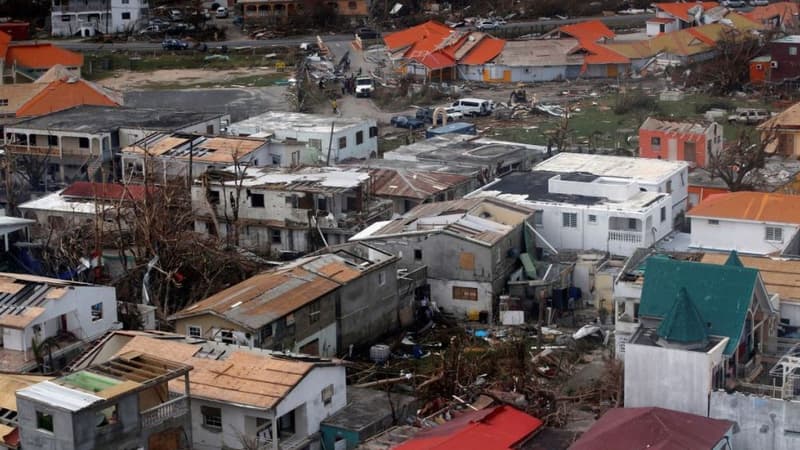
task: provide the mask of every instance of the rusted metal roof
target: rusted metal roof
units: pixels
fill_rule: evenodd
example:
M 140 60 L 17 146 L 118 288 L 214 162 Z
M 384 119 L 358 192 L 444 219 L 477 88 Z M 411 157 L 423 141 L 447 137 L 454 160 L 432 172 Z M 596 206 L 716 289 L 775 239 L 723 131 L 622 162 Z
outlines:
M 417 171 L 412 170 L 374 169 L 369 172 L 372 178 L 372 194 L 378 196 L 410 198 L 424 200 L 470 180 L 470 177 L 455 174 Z

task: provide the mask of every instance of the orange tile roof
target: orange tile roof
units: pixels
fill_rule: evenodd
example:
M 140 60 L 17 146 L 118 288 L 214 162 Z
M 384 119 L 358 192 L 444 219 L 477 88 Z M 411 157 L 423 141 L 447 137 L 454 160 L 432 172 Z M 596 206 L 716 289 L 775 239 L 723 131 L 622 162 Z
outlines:
M 424 23 L 410 28 L 386 35 L 383 38 L 388 50 L 395 51 L 414 45 L 418 45 L 422 42 L 434 43 L 426 50 L 431 50 L 454 31 L 448 27 L 436 21 L 429 21 Z M 427 48 L 427 43 L 423 45 Z
M 705 217 L 775 223 L 784 223 L 800 225 L 800 196 L 783 194 L 742 191 L 713 195 L 704 200 L 688 212 L 689 217 Z
M 32 69 L 48 69 L 55 65 L 60 64 L 66 67 L 79 67 L 83 65 L 83 55 L 70 51 L 51 44 L 27 44 L 25 45 L 13 45 L 9 47 L 4 59 L 9 63 L 15 62 L 20 66 Z
M 780 2 L 778 3 L 773 3 L 766 6 L 755 7 L 752 11 L 742 14 L 746 17 L 760 23 L 776 17 L 781 17 L 782 23 L 790 25 L 795 23 L 797 21 L 796 17 L 800 12 L 800 8 L 797 3 L 791 2 Z
M 719 3 L 715 2 L 688 2 L 684 3 L 655 3 L 656 8 L 684 21 L 689 21 L 689 15 L 688 10 L 698 5 L 702 5 L 704 11 L 719 6 Z
M 610 48 L 598 43 L 586 41 L 580 41 L 580 46 L 589 53 L 585 56 L 585 64 L 626 64 L 630 62 L 628 58 Z
M 493 38 L 493 37 L 486 36 L 473 48 L 469 52 L 468 54 L 459 61 L 461 64 L 472 65 L 478 65 L 487 63 L 497 57 L 502 51 L 505 45 L 505 40 Z
M 17 117 L 23 117 L 43 115 L 81 105 L 116 106 L 121 106 L 117 102 L 103 92 L 97 87 L 92 86 L 89 82 L 80 79 L 75 81 L 63 80 L 57 80 L 47 85 L 45 89 L 40 91 L 15 112 Z
M 591 20 L 589 21 L 581 22 L 562 26 L 558 30 L 562 33 L 567 34 L 580 40 L 586 39 L 596 42 L 603 38 L 607 38 L 610 39 L 615 37 L 615 33 L 611 30 L 602 22 L 598 20 Z

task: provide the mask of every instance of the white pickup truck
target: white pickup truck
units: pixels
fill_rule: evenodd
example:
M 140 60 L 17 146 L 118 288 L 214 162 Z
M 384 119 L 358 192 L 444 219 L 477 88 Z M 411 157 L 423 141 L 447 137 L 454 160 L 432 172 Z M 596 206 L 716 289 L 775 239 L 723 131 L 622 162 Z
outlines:
M 735 114 L 728 116 L 728 123 L 751 124 L 758 124 L 770 118 L 771 116 L 770 112 L 762 109 L 738 109 Z
M 355 84 L 355 91 L 356 97 L 370 97 L 375 89 L 374 80 L 370 77 L 356 77 Z

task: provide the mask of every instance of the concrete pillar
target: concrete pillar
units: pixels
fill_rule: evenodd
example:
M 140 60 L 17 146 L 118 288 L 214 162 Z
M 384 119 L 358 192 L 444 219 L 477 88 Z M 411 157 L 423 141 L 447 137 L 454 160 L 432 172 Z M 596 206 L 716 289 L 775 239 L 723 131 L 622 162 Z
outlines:
M 191 418 L 191 408 L 190 385 L 190 380 L 189 371 L 184 375 L 185 391 L 187 410 L 189 414 L 189 420 L 185 421 L 189 425 L 186 427 L 185 434 L 187 441 L 187 446 L 188 450 L 192 450 L 193 448 L 192 425 L 193 421 Z
M 280 450 L 279 445 L 278 430 L 277 425 L 278 421 L 278 417 L 273 413 L 273 419 L 271 423 L 272 443 L 272 450 Z

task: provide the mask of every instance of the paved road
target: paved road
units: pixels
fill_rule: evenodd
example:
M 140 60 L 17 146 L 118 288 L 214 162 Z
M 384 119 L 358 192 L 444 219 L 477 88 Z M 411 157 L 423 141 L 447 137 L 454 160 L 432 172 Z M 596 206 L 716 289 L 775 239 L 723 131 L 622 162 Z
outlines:
M 603 17 L 579 18 L 560 20 L 513 22 L 500 28 L 507 30 L 541 27 L 553 27 L 593 19 L 602 21 L 608 25 L 618 25 L 628 23 L 642 24 L 649 18 L 653 17 L 653 14 L 640 14 L 636 15 L 623 15 Z M 114 43 L 110 44 L 102 43 L 71 41 L 56 41 L 58 45 L 68 49 L 79 51 L 118 50 L 139 51 L 152 51 L 161 49 L 160 43 L 140 42 Z M 316 39 L 314 35 L 287 38 L 262 40 L 243 40 L 216 42 L 211 45 L 216 46 L 226 45 L 230 48 L 241 47 L 270 47 L 299 45 L 304 42 L 312 42 Z M 349 33 L 343 34 L 321 35 L 326 42 L 348 41 L 353 39 L 353 35 Z

